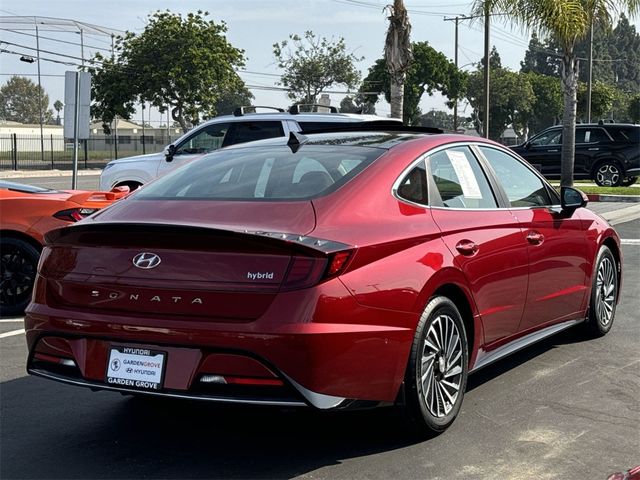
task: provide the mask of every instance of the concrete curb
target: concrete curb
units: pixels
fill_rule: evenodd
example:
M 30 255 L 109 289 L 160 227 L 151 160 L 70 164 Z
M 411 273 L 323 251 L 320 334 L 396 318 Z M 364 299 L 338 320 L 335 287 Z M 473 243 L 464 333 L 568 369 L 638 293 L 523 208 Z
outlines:
M 0 179 L 15 179 L 24 178 L 47 177 L 72 177 L 72 171 L 68 170 L 60 170 L 52 169 L 50 170 L 20 170 L 0 171 Z M 78 170 L 78 176 L 99 176 L 103 169 L 84 169 L 82 170 Z
M 598 194 L 587 194 L 587 196 L 591 202 L 612 202 L 635 203 L 640 203 L 640 195 L 620 195 Z

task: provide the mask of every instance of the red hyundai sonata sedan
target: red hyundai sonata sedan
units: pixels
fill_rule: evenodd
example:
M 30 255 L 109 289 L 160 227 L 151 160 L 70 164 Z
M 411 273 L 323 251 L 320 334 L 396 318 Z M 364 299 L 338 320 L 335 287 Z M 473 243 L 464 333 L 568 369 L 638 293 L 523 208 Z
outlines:
M 469 373 L 543 338 L 580 323 L 595 335 L 604 335 L 612 327 L 621 279 L 620 239 L 606 221 L 585 208 L 586 201 L 581 192 L 567 187 L 560 195 L 520 157 L 496 143 L 473 137 L 400 131 L 351 131 L 274 139 L 222 150 L 182 167 L 76 225 L 49 233 L 40 263 L 34 296 L 25 318 L 31 374 L 95 389 L 226 402 L 314 407 L 328 409 L 397 404 L 422 431 L 439 432 L 447 428 L 459 412 Z

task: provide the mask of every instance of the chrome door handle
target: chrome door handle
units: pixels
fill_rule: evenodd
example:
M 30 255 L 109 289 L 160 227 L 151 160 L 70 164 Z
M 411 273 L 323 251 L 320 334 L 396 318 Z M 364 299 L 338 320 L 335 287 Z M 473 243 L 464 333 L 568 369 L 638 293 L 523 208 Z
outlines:
M 589 148 L 588 151 L 599 151 L 599 148 L 595 147 L 597 148 Z
M 462 240 L 457 243 L 455 248 L 463 255 L 468 256 L 473 256 L 478 252 L 479 248 L 477 244 L 470 240 Z
M 560 150 L 554 149 L 552 150 L 548 150 L 548 153 L 556 153 Z
M 534 231 L 529 231 L 526 236 L 527 241 L 531 244 L 534 245 L 539 245 L 543 243 L 544 239 L 544 234 L 543 236 L 540 232 Z

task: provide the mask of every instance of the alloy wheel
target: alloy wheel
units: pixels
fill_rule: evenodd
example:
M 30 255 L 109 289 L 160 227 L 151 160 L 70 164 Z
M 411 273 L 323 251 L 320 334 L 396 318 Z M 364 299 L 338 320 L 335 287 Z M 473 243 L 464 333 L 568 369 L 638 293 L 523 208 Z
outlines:
M 460 393 L 463 376 L 463 345 L 458 328 L 451 316 L 440 314 L 432 323 L 423 343 L 419 382 L 422 384 L 422 402 L 433 417 L 441 418 L 449 414 L 454 406 Z
M 596 282 L 595 313 L 598 321 L 605 327 L 612 319 L 614 310 L 616 289 L 615 268 L 609 257 L 603 257 L 598 268 Z
M 15 307 L 24 304 L 30 297 L 36 273 L 36 265 L 32 256 L 18 247 L 11 245 L 3 245 L 3 250 L 0 259 L 0 304 L 4 307 Z
M 620 170 L 615 164 L 611 163 L 605 163 L 598 168 L 596 175 L 596 183 L 601 186 L 616 186 L 620 183 L 621 179 Z

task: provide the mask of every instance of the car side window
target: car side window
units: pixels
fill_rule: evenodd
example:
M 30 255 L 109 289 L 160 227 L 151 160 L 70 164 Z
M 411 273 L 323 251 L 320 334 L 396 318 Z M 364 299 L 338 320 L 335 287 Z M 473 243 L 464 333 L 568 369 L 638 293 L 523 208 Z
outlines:
M 547 188 L 541 179 L 520 161 L 514 157 L 502 151 L 490 147 L 480 146 L 480 150 L 495 172 L 497 177 L 506 193 L 512 207 L 524 207 L 549 206 L 553 204 L 551 197 Z
M 584 137 L 580 139 L 576 138 L 576 143 L 595 143 L 606 142 L 611 141 L 605 131 L 599 128 L 594 129 L 584 129 Z M 575 136 L 578 137 L 578 135 Z
M 224 142 L 224 146 L 238 144 L 253 141 L 284 136 L 284 130 L 281 121 L 261 121 L 257 122 L 235 122 L 231 124 L 230 132 Z
M 475 208 L 479 209 L 496 208 L 497 203 L 488 181 L 477 160 L 468 147 L 455 147 L 437 152 L 429 156 L 428 161 L 430 171 L 444 206 L 454 208 Z
M 540 135 L 531 140 L 531 145 L 535 146 L 558 145 L 561 143 L 561 139 L 562 131 L 560 130 L 553 130 L 548 132 L 547 132 Z
M 399 197 L 414 203 L 428 205 L 428 196 L 427 179 L 425 162 L 423 160 L 417 165 L 403 178 L 398 187 L 396 192 Z
M 210 152 L 221 148 L 229 127 L 229 123 L 217 123 L 202 128 L 182 142 L 177 148 L 175 155 L 188 154 L 201 154 Z

